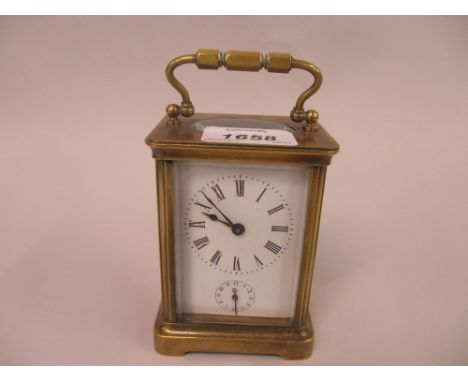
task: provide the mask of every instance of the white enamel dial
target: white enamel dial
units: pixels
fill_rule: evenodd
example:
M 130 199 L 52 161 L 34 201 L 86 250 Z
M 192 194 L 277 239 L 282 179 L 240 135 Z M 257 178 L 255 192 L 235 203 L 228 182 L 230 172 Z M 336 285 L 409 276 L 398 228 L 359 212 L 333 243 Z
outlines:
M 202 314 L 291 318 L 294 312 L 300 262 L 302 253 L 309 174 L 308 168 L 289 166 L 268 166 L 203 162 L 175 161 L 174 166 L 175 237 L 177 310 L 183 314 Z M 241 289 L 227 284 L 237 282 Z
M 220 176 L 209 181 L 193 194 L 185 211 L 184 220 L 184 229 L 186 238 L 193 252 L 206 265 L 222 272 L 238 275 L 248 274 L 266 269 L 278 261 L 280 257 L 284 255 L 294 235 L 294 216 L 287 200 L 278 187 L 261 178 L 240 173 L 233 175 Z

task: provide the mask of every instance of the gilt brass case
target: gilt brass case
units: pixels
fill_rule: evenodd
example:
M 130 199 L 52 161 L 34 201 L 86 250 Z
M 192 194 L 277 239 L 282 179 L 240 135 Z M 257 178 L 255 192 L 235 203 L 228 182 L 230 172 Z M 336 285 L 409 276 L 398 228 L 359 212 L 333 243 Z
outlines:
M 188 352 L 218 352 L 268 354 L 275 354 L 287 359 L 301 359 L 309 357 L 312 351 L 313 331 L 309 310 L 309 301 L 326 171 L 333 155 L 339 151 L 339 145 L 317 121 L 318 113 L 312 110 L 305 112 L 303 108 L 304 101 L 319 89 L 321 81 L 320 71 L 314 66 L 304 61 L 296 60 L 286 53 L 271 53 L 265 58 L 257 52 L 230 51 L 224 54 L 214 49 L 203 49 L 192 55 L 182 56 L 170 62 L 166 71 L 169 80 L 182 95 L 182 105 L 168 105 L 167 114 L 146 139 L 156 163 L 156 174 L 160 253 L 162 302 L 154 325 L 154 341 L 156 350 L 161 354 L 172 355 L 182 355 Z M 184 316 L 177 313 L 176 304 L 176 277 L 174 223 L 174 189 L 173 162 L 187 160 L 263 164 L 286 164 L 311 168 L 308 190 L 307 213 L 298 287 L 294 315 L 290 320 L 270 318 L 244 317 L 242 321 L 220 322 L 215 315 L 196 315 Z M 272 72 L 287 73 L 293 67 L 309 70 L 315 76 L 314 84 L 301 95 L 289 117 L 249 115 L 195 113 L 187 91 L 173 76 L 174 69 L 182 63 L 195 63 L 201 69 L 216 69 L 224 65 L 231 70 L 259 70 L 264 66 Z M 196 122 L 220 119 L 263 121 L 280 123 L 289 128 L 298 142 L 298 146 L 268 146 L 206 142 L 201 140 L 202 131 L 193 127 Z

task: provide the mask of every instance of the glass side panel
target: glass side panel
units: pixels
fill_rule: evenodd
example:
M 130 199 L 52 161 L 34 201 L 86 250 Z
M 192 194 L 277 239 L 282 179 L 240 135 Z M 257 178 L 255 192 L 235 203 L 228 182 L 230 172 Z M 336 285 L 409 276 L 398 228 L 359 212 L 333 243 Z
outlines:
M 271 121 L 267 121 L 248 119 L 208 119 L 195 122 L 192 127 L 198 130 L 202 130 L 208 126 L 231 127 L 246 128 L 269 129 L 275 129 L 288 131 L 293 133 L 293 129 L 281 123 Z

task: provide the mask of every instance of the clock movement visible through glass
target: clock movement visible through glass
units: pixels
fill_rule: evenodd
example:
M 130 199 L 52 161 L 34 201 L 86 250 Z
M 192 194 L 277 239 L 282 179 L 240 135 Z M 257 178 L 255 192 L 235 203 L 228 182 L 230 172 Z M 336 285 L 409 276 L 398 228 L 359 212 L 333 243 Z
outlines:
M 303 230 L 306 210 L 309 169 L 296 166 L 274 166 L 181 161 L 174 164 L 175 216 L 175 236 L 177 307 L 180 316 L 186 317 L 209 316 L 222 321 L 223 317 L 230 316 L 230 322 L 243 316 L 260 317 L 291 318 L 294 312 L 303 238 Z

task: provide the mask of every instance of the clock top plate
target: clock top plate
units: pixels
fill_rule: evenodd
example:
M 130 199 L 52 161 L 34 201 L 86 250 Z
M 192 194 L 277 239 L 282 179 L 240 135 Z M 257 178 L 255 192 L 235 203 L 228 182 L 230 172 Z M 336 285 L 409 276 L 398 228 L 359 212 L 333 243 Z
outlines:
M 252 115 L 195 113 L 191 118 L 180 118 L 180 124 L 173 126 L 167 125 L 165 116 L 146 138 L 146 143 L 152 150 L 154 158 L 164 160 L 200 160 L 261 163 L 284 163 L 328 165 L 332 156 L 338 152 L 339 146 L 332 136 L 318 123 L 312 132 L 304 130 L 305 122 L 299 123 L 292 122 L 289 117 L 281 116 L 268 116 Z M 266 144 L 246 144 L 241 141 L 231 142 L 209 141 L 201 140 L 205 126 L 215 126 L 281 130 L 290 132 L 297 142 L 297 145 Z

